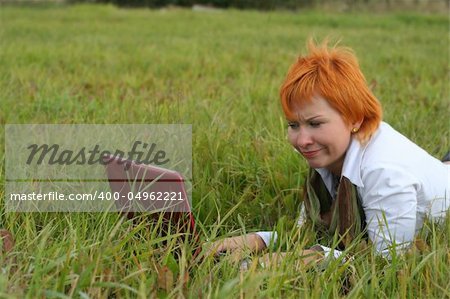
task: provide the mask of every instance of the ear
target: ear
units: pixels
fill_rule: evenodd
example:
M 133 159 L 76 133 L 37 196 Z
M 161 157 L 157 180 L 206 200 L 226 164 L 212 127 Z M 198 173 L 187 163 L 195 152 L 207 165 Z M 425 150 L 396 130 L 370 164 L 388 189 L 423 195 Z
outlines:
M 358 131 L 364 121 L 364 118 L 361 118 L 363 119 L 357 121 L 353 123 L 352 124 L 352 128 L 356 128 Z

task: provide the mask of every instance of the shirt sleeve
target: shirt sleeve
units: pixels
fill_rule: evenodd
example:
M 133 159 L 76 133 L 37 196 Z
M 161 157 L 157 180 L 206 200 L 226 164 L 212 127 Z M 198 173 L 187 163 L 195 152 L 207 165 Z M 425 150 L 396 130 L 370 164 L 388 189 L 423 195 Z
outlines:
M 261 237 L 267 248 L 270 244 L 272 240 L 274 245 L 277 241 L 277 232 L 267 231 L 263 231 L 254 233 Z M 302 204 L 300 209 L 300 213 L 299 217 L 297 221 L 297 226 L 300 227 L 305 223 L 306 219 L 306 211 L 304 205 L 305 204 Z
M 277 232 L 273 231 L 264 231 L 262 232 L 258 232 L 254 233 L 257 234 L 264 242 L 267 248 L 271 243 L 271 241 L 275 244 L 277 240 Z
M 298 217 L 297 224 L 297 225 L 299 228 L 302 227 L 305 222 L 306 222 L 307 218 L 305 207 L 304 203 L 301 204 L 299 219 Z
M 367 171 L 363 176 L 364 187 L 361 190 L 362 204 L 366 218 L 368 235 L 375 247 L 376 251 L 385 257 L 390 258 L 390 252 L 395 249 L 398 253 L 409 247 L 415 236 L 417 211 L 417 194 L 418 184 L 412 176 L 404 170 L 397 169 L 391 166 L 384 167 L 378 166 L 377 168 Z

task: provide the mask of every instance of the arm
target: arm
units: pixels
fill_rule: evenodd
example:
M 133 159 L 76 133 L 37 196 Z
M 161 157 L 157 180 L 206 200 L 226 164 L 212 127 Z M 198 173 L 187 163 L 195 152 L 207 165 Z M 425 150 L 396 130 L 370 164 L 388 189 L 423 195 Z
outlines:
M 333 251 L 331 248 L 318 244 L 306 250 L 308 251 L 308 250 L 321 253 L 321 257 L 326 258 L 332 253 L 334 258 L 338 258 L 342 253 L 341 251 L 334 249 Z M 300 228 L 306 221 L 308 216 L 307 217 L 306 210 L 304 204 L 302 204 L 299 218 L 297 222 L 297 226 Z
M 362 204 L 366 218 L 368 234 L 370 239 L 374 245 L 377 252 L 386 257 L 390 258 L 390 251 L 394 244 L 399 252 L 408 247 L 413 240 L 415 235 L 416 225 L 417 201 L 417 189 L 418 183 L 410 174 L 403 170 L 390 166 L 385 167 L 378 165 L 379 167 L 366 171 L 363 175 L 364 188 L 362 190 Z
M 298 257 L 296 267 L 307 267 L 319 262 L 333 253 L 334 258 L 338 258 L 342 253 L 337 250 L 330 250 L 332 249 L 321 245 L 315 245 L 308 249 L 304 249 L 295 254 Z M 273 266 L 278 266 L 288 253 L 286 252 L 282 252 L 278 253 L 274 252 L 275 253 L 268 253 L 260 258 L 260 265 L 264 267 Z M 258 232 L 257 234 L 261 236 L 267 246 L 270 244 L 271 237 L 276 243 L 277 237 L 276 232 Z M 297 225 L 300 229 L 306 221 L 308 216 L 306 214 L 305 206 L 302 204 L 300 208 L 300 213 L 299 217 L 297 221 Z
M 377 252 L 383 256 L 389 258 L 391 249 L 394 244 L 397 251 L 400 252 L 409 246 L 414 238 L 416 228 L 417 192 L 418 184 L 414 178 L 407 172 L 396 169 L 392 165 L 385 168 L 379 167 L 369 171 L 363 176 L 364 187 L 362 193 L 362 201 L 364 212 L 366 217 L 368 234 L 370 239 L 374 245 Z M 343 254 L 340 250 L 330 250 L 332 249 L 321 245 L 316 245 L 309 249 L 303 250 L 299 256 L 302 264 L 309 265 L 328 257 L 331 253 L 336 258 Z M 275 259 L 276 263 L 285 256 L 281 255 L 269 256 L 268 254 L 263 257 L 263 263 L 268 263 Z M 304 210 L 303 209 L 297 225 L 303 225 L 305 218 Z
M 266 248 L 266 244 L 264 240 L 256 233 L 247 234 L 242 236 L 231 237 L 216 241 L 212 244 L 208 250 L 209 254 L 217 255 L 223 252 L 229 252 L 238 251 L 246 249 L 250 250 L 252 252 L 260 252 Z
M 368 234 L 378 253 L 389 258 L 392 247 L 395 243 L 395 249 L 400 252 L 409 246 L 414 239 L 416 229 L 417 195 L 418 182 L 407 172 L 401 169 L 397 169 L 391 165 L 385 167 L 378 165 L 378 167 L 365 172 L 363 176 L 364 187 L 362 190 L 362 204 L 366 218 Z M 342 255 L 341 251 L 320 245 L 316 245 L 308 250 L 322 251 L 323 257 L 326 258 L 331 254 L 336 258 Z M 299 228 L 304 224 L 306 217 L 303 205 L 298 223 Z

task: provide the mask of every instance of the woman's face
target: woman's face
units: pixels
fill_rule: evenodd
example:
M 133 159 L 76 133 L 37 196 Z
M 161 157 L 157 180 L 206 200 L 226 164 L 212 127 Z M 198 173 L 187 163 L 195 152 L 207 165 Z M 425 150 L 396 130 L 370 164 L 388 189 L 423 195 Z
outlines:
M 294 107 L 295 116 L 296 114 L 298 119 L 289 121 L 288 134 L 288 138 L 293 147 L 302 154 L 312 168 L 326 168 L 334 174 L 340 176 L 345 155 L 351 139 L 351 131 L 354 126 L 346 124 L 338 111 L 331 107 L 324 98 L 317 96 L 308 103 Z M 360 124 L 355 124 L 358 129 Z

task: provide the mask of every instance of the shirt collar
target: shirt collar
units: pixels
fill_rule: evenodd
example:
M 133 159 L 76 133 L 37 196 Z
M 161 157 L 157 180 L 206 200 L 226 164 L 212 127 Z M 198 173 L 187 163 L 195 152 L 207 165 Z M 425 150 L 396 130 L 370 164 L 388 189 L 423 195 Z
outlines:
M 358 187 L 364 187 L 361 176 L 361 168 L 362 160 L 364 153 L 366 147 L 362 145 L 357 139 L 353 138 L 352 139 L 346 153 L 345 157 L 341 176 L 344 176 L 350 180 L 350 182 Z M 316 171 L 321 175 L 322 179 L 325 183 L 329 191 L 331 191 L 332 173 L 325 168 L 317 168 Z
M 366 146 L 361 145 L 361 144 L 356 138 L 352 138 L 352 140 L 346 154 L 344 161 L 342 172 L 342 176 L 344 176 L 347 178 L 355 185 L 362 188 L 364 185 L 361 176 L 361 168 L 362 160 Z

